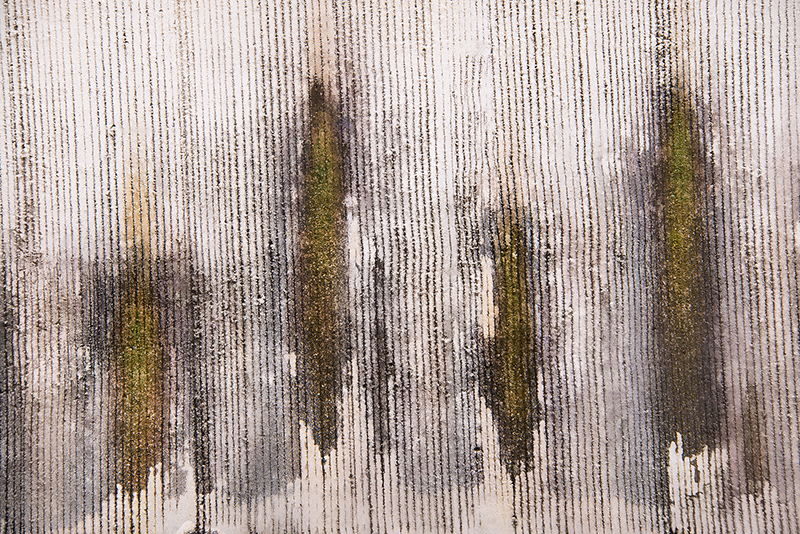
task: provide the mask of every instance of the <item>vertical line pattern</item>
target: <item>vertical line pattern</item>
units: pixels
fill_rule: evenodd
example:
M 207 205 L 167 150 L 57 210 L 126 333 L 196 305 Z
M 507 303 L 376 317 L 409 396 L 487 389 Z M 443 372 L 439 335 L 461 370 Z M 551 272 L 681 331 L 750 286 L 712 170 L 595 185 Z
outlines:
M 800 265 L 800 84 L 797 48 L 798 6 L 794 1 L 688 0 L 589 2 L 574 0 L 420 3 L 407 1 L 257 0 L 111 0 L 107 2 L 7 0 L 0 13 L 0 533 L 446 532 L 798 532 Z M 331 196 L 308 187 L 313 177 L 335 181 Z M 670 177 L 684 178 L 688 201 L 681 205 Z M 669 369 L 685 347 L 696 358 Z M 327 325 L 317 338 L 307 333 L 323 318 Z M 326 269 L 313 273 L 321 258 L 336 257 Z M 311 236 L 315 223 L 332 231 Z M 689 243 L 683 256 L 670 245 Z

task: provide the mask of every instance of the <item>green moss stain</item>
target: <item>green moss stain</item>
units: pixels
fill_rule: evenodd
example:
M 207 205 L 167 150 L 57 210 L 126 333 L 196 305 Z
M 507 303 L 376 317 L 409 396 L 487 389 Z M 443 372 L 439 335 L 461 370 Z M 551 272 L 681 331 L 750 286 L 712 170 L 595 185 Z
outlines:
M 673 440 L 677 431 L 683 436 L 684 450 L 687 455 L 695 454 L 711 443 L 715 426 L 714 385 L 708 350 L 707 300 L 708 294 L 706 278 L 704 274 L 703 239 L 704 226 L 701 208 L 701 187 L 702 173 L 697 141 L 694 135 L 694 118 L 687 97 L 674 90 L 670 96 L 662 143 L 662 168 L 659 189 L 661 200 L 664 264 L 662 275 L 662 319 L 661 330 L 663 358 L 662 364 L 666 410 L 667 438 Z
M 117 481 L 127 493 L 135 493 L 145 488 L 150 468 L 160 461 L 163 440 L 164 358 L 159 331 L 159 319 L 156 307 L 151 271 L 150 242 L 148 198 L 138 176 L 131 176 L 127 184 L 130 195 L 126 200 L 126 239 L 128 259 L 121 269 L 114 322 L 113 367 L 115 371 L 115 442 L 117 458 Z
M 520 465 L 528 470 L 531 460 L 532 441 L 536 432 L 536 425 L 540 418 L 540 407 L 538 403 L 536 361 L 534 350 L 534 326 L 530 293 L 528 287 L 529 274 L 527 249 L 522 228 L 513 214 L 507 214 L 500 226 L 495 252 L 494 294 L 497 311 L 495 322 L 495 338 L 489 342 L 489 353 L 486 372 L 487 378 L 487 396 L 498 426 L 501 461 L 513 476 L 518 473 Z
M 117 387 L 116 427 L 118 451 L 121 455 L 120 478 L 119 482 L 127 492 L 138 492 L 146 486 L 149 469 L 159 461 L 162 440 L 163 366 L 163 354 L 159 337 L 157 319 L 152 300 L 152 291 L 144 277 L 130 272 L 124 276 L 123 297 L 119 313 L 116 353 Z
M 300 272 L 302 311 L 303 348 L 301 362 L 302 382 L 305 386 L 307 423 L 311 426 L 314 439 L 324 455 L 335 445 L 337 433 L 337 417 L 336 404 L 339 387 L 340 362 L 342 357 L 342 294 L 344 269 L 343 241 L 344 201 L 342 150 L 337 133 L 337 120 L 327 101 L 321 83 L 315 82 L 310 89 L 310 130 L 306 154 L 307 164 L 303 185 L 300 245 Z

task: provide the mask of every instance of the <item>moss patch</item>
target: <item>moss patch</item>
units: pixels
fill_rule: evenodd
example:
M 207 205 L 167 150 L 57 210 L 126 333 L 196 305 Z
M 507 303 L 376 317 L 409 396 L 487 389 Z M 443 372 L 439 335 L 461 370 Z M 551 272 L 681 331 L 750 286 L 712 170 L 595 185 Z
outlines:
M 153 292 L 144 273 L 129 269 L 123 276 L 122 297 L 117 319 L 115 357 L 117 403 L 116 408 L 116 438 L 117 452 L 121 457 L 118 466 L 118 481 L 126 492 L 138 492 L 146 486 L 149 469 L 160 460 L 163 424 L 162 418 L 164 365 L 162 348 L 160 343 L 157 316 L 153 304 Z
M 306 150 L 306 169 L 303 186 L 300 246 L 300 280 L 302 287 L 302 326 L 304 343 L 301 365 L 306 398 L 306 420 L 312 429 L 314 438 L 324 455 L 335 445 L 337 430 L 336 404 L 339 388 L 340 362 L 342 355 L 342 294 L 344 270 L 343 240 L 344 200 L 342 153 L 335 116 L 326 101 L 322 85 L 317 81 L 310 89 L 310 123 L 309 140 Z
M 534 326 L 530 293 L 528 287 L 529 272 L 527 247 L 522 229 L 512 213 L 507 215 L 500 224 L 498 240 L 495 249 L 495 266 L 494 287 L 497 310 L 494 340 L 490 340 L 486 374 L 486 397 L 497 421 L 499 438 L 501 461 L 512 475 L 516 475 L 521 464 L 526 470 L 530 467 L 532 443 L 540 416 L 540 407 L 538 403 L 536 361 L 534 350 Z
M 661 200 L 664 265 L 662 273 L 661 330 L 663 356 L 662 365 L 666 410 L 667 438 L 673 440 L 677 431 L 683 436 L 685 454 L 690 455 L 698 453 L 704 445 L 711 444 L 715 427 L 714 384 L 708 348 L 708 286 L 705 271 L 706 262 L 703 251 L 704 226 L 701 209 L 702 169 L 697 140 L 694 134 L 694 118 L 687 97 L 675 90 L 671 95 L 669 109 L 663 128 L 661 182 L 658 187 Z

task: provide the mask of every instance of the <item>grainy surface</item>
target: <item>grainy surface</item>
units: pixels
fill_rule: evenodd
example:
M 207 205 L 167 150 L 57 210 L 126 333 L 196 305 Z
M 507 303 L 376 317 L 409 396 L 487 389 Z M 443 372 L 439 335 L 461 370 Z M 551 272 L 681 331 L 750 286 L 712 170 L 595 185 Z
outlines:
M 0 7 L 0 244 L 0 533 L 91 532 L 226 533 L 313 532 L 798 532 L 800 523 L 800 322 L 797 254 L 800 247 L 800 93 L 797 44 L 799 5 L 795 0 L 466 2 L 284 0 L 273 2 L 9 0 Z

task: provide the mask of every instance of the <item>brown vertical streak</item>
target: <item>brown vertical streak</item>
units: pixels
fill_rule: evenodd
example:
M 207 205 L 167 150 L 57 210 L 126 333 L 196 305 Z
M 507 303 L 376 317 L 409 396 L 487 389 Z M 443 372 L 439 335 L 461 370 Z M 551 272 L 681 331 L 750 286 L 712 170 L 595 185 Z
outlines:
M 163 431 L 164 373 L 164 357 L 150 276 L 141 266 L 130 263 L 123 267 L 119 288 L 119 306 L 116 312 L 114 329 L 115 341 L 113 350 L 116 390 L 115 443 L 119 456 L 117 479 L 126 492 L 134 493 L 142 490 L 146 486 L 149 469 L 160 461 Z
M 750 494 L 755 494 L 761 491 L 764 479 L 769 477 L 768 464 L 765 460 L 763 452 L 765 447 L 758 392 L 754 383 L 748 382 L 744 402 L 743 425 L 744 468 L 746 492 Z
M 372 417 L 374 430 L 377 443 L 377 450 L 384 452 L 389 448 L 389 380 L 395 371 L 394 362 L 392 355 L 389 350 L 386 327 L 386 297 L 384 264 L 382 260 L 378 259 L 373 268 L 373 284 L 375 293 L 374 312 L 374 334 L 375 360 L 370 369 L 370 379 L 368 386 L 372 401 Z

